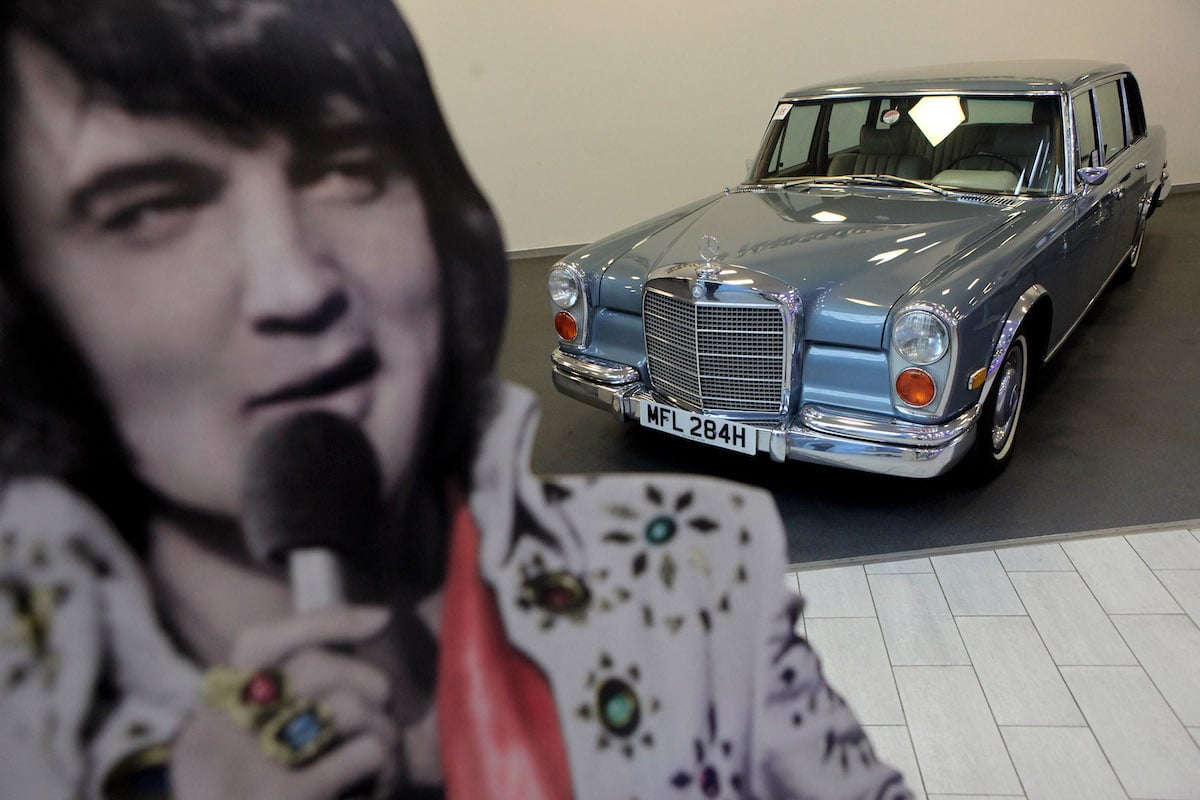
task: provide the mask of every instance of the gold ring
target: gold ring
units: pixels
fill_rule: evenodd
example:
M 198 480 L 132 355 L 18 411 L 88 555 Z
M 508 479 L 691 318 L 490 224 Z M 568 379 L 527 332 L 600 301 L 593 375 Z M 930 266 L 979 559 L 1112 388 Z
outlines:
M 333 715 L 322 703 L 293 697 L 284 674 L 279 669 L 269 668 L 247 671 L 221 666 L 208 669 L 204 677 L 202 692 L 207 705 L 223 711 L 238 726 L 257 735 L 259 747 L 267 756 L 289 767 L 294 767 L 308 762 L 327 749 L 336 739 Z

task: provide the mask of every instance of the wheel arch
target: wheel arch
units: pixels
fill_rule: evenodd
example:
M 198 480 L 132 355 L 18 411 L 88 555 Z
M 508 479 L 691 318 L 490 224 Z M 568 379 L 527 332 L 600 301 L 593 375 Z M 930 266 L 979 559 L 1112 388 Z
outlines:
M 987 397 L 996 374 L 1003 362 L 1006 352 L 1022 325 L 1032 352 L 1036 357 L 1028 359 L 1033 367 L 1041 366 L 1046 357 L 1051 327 L 1053 308 L 1051 297 L 1046 289 L 1039 284 L 1033 284 L 1016 301 L 1002 325 L 987 368 L 987 376 L 981 395 L 981 402 Z

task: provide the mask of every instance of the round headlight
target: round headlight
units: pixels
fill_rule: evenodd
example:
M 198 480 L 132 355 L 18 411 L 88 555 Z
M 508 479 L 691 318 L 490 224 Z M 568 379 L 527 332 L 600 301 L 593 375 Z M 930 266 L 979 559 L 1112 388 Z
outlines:
M 580 277 L 576 271 L 564 266 L 556 266 L 549 272 L 548 283 L 548 289 L 552 302 L 560 308 L 567 309 L 575 305 L 579 299 L 582 288 Z
M 898 318 L 893 331 L 893 345 L 897 353 L 908 362 L 918 365 L 929 365 L 935 363 L 946 354 L 949 344 L 949 332 L 945 323 L 936 315 L 924 310 L 913 310 L 905 313 Z

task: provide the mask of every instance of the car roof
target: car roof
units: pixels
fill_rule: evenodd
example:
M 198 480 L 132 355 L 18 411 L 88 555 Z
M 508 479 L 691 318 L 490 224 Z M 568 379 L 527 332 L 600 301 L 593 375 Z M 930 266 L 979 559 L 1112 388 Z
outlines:
M 1040 92 L 1069 90 L 1094 78 L 1115 73 L 1130 72 L 1129 68 L 1122 64 L 1088 60 L 1053 60 L 1047 59 L 963 63 L 901 68 L 829 81 L 789 91 L 782 99 L 793 99 L 813 96 L 870 94 L 881 93 L 998 91 L 1003 92 Z

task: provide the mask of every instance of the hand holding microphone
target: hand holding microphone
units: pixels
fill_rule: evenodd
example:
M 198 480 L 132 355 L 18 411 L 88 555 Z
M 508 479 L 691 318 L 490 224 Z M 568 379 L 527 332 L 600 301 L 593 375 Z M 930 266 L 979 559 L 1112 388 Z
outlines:
M 248 550 L 261 563 L 287 567 L 296 616 L 248 627 L 237 635 L 227 666 L 210 669 L 206 684 L 215 676 L 234 687 L 223 700 L 197 711 L 177 738 L 171 776 L 180 798 L 275 798 L 293 800 L 386 796 L 397 780 L 398 729 L 388 710 L 393 683 L 385 672 L 353 651 L 382 632 L 390 623 L 390 612 L 382 608 L 348 604 L 346 577 L 370 552 L 382 496 L 380 471 L 372 447 L 356 423 L 331 413 L 314 411 L 292 415 L 265 428 L 250 446 L 243 478 L 243 530 Z M 315 742 L 317 736 L 332 742 L 301 758 L 288 760 L 287 752 L 300 753 Z M 258 748 L 243 736 L 231 735 L 231 719 L 256 737 Z

